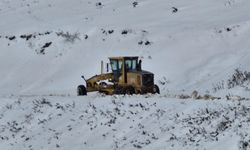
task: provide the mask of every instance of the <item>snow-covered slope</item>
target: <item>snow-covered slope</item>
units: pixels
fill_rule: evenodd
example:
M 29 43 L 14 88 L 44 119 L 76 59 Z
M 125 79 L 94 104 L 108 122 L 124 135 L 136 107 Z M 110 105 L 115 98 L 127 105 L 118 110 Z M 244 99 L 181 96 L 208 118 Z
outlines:
M 143 58 L 143 68 L 154 72 L 156 76 L 156 81 L 161 80 L 168 81 L 163 88 L 171 91 L 192 90 L 212 92 L 213 85 L 230 78 L 236 68 L 240 68 L 244 71 L 249 69 L 249 43 L 250 29 L 249 0 L 222 0 L 200 1 L 196 0 L 189 2 L 182 0 L 177 1 L 149 0 L 132 1 L 128 0 L 123 1 L 113 0 L 98 1 L 76 0 L 72 1 L 62 0 L 45 0 L 41 1 L 37 0 L 15 1 L 1 0 L 0 5 L 0 40 L 1 44 L 0 65 L 1 70 L 0 75 L 0 90 L 2 94 L 75 94 L 75 87 L 82 82 L 80 75 L 91 76 L 100 72 L 100 60 L 107 61 L 107 57 L 121 55 L 137 55 Z M 75 35 L 71 42 L 61 35 Z M 43 48 L 46 44 L 50 44 L 48 48 Z
M 170 99 L 163 97 L 153 96 L 112 96 L 102 97 L 96 96 L 80 97 L 8 97 L 2 98 L 0 103 L 3 107 L 0 111 L 0 143 L 1 149 L 16 150 L 23 150 L 30 149 L 41 150 L 46 149 L 53 150 L 57 149 L 64 150 L 99 150 L 103 149 L 108 150 L 132 150 L 136 149 L 155 150 L 166 150 L 175 149 L 179 150 L 208 149 L 220 150 L 224 149 L 231 150 L 245 150 L 250 148 L 249 143 L 249 117 L 250 107 L 249 103 L 233 101 L 201 101 Z
M 181 0 L 79 0 L 0 0 L 0 130 L 0 148 L 6 150 L 38 150 L 49 149 L 76 150 L 123 149 L 127 150 L 136 149 L 184 149 L 233 149 L 250 149 L 249 124 L 249 114 L 250 52 L 250 17 L 249 12 L 250 0 L 195 0 L 191 1 Z M 76 97 L 76 86 L 84 82 L 79 76 L 90 77 L 100 72 L 100 60 L 108 61 L 108 56 L 137 55 L 143 60 L 143 69 L 148 70 L 155 73 L 155 82 L 161 87 L 162 95 L 106 96 L 94 93 L 84 97 Z M 210 95 L 217 96 L 216 100 L 195 100 L 187 97 L 195 90 L 201 95 L 207 94 L 204 98 Z M 243 101 L 232 101 L 232 99 L 240 99 Z

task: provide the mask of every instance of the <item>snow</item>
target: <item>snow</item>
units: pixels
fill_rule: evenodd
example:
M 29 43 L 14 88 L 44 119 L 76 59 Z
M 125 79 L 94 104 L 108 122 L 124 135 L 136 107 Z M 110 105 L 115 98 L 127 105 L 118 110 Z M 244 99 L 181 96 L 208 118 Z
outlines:
M 139 3 L 134 8 L 132 0 L 76 0 L 72 1 L 62 0 L 0 0 L 0 127 L 0 148 L 5 149 L 100 149 L 244 149 L 249 149 L 249 137 L 248 133 L 249 119 L 249 81 L 250 45 L 249 41 L 250 33 L 250 17 L 249 12 L 250 2 L 246 0 L 196 0 L 190 1 L 180 0 L 176 1 L 164 0 L 135 0 Z M 81 74 L 87 78 L 100 73 L 100 61 L 108 62 L 108 56 L 137 55 L 143 60 L 142 68 L 155 74 L 155 83 L 160 86 L 161 95 L 105 96 L 93 92 L 86 97 L 76 97 L 76 86 L 84 83 Z M 195 89 L 202 98 L 198 100 L 191 99 L 191 94 Z M 214 97 L 204 101 L 205 95 L 210 95 Z M 199 125 L 199 119 L 209 117 Z M 218 129 L 224 122 L 227 129 L 222 128 Z M 116 120 L 112 125 L 107 122 Z M 177 8 L 177 12 L 173 12 L 173 8 Z M 121 110 L 120 115 L 115 108 Z M 231 81 L 234 86 L 229 88 Z M 217 128 L 218 135 L 214 136 Z M 233 80 L 236 75 L 238 80 Z M 194 135 L 198 131 L 202 133 Z
M 213 101 L 195 100 L 183 100 L 164 97 L 159 97 L 158 95 L 132 96 L 106 96 L 93 94 L 86 97 L 58 96 L 54 97 L 36 96 L 28 97 L 24 96 L 20 97 L 3 97 L 1 103 L 1 137 L 1 147 L 8 149 L 77 149 L 87 149 L 91 150 L 98 149 L 182 149 L 239 149 L 243 145 L 239 143 L 249 141 L 249 102 L 230 101 L 222 100 Z

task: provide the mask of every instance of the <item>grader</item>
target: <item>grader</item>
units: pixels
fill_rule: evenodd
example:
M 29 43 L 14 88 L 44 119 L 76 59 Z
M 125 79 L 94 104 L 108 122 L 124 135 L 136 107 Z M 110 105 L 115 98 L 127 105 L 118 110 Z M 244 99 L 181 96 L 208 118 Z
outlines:
M 142 70 L 141 67 L 141 61 L 140 59 L 139 61 L 137 56 L 132 56 L 134 57 L 125 56 L 127 57 L 109 57 L 110 63 L 106 65 L 108 66 L 106 67 L 111 66 L 111 73 L 103 73 L 103 63 L 102 61 L 101 70 L 102 70 L 100 75 L 96 75 L 86 80 L 84 76 L 81 77 L 85 80 L 86 84 L 86 88 L 84 85 L 79 85 L 77 88 L 77 92 L 78 96 L 87 95 L 88 92 L 92 92 L 97 91 L 108 95 L 119 94 L 126 94 L 130 95 L 134 94 L 138 94 L 153 93 L 153 94 L 160 93 L 159 87 L 155 84 L 154 83 L 154 74 L 150 72 Z

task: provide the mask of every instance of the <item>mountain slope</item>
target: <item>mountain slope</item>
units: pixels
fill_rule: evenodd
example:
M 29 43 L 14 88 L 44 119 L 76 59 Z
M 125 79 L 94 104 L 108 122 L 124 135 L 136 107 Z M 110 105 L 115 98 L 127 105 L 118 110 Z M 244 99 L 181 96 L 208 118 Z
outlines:
M 165 77 L 169 82 L 166 88 L 171 91 L 190 90 L 211 91 L 212 85 L 231 75 L 234 69 L 240 67 L 244 70 L 250 69 L 248 65 L 249 55 L 249 23 L 250 17 L 247 12 L 250 4 L 247 0 L 240 0 L 230 1 L 226 0 L 214 1 L 197 1 L 187 2 L 183 0 L 173 2 L 160 0 L 154 1 L 150 0 L 138 1 L 136 6 L 132 1 L 87 1 L 83 0 L 69 1 L 63 0 L 47 1 L 22 1 L 18 2 L 2 0 L 0 4 L 0 18 L 5 21 L 0 23 L 1 61 L 1 71 L 0 76 L 2 80 L 0 87 L 2 94 L 12 94 L 16 93 L 23 94 L 73 94 L 77 85 L 82 82 L 79 76 L 83 74 L 89 77 L 99 72 L 100 60 L 108 61 L 106 57 L 120 55 L 137 55 L 143 58 L 143 66 L 145 70 L 150 70 L 156 74 L 156 81 Z M 72 42 L 62 37 L 68 32 L 70 36 L 76 35 Z M 43 46 L 51 42 L 50 46 L 44 50 Z
M 0 110 L 0 144 L 2 149 L 20 150 L 33 149 L 41 150 L 44 149 L 56 150 L 54 149 L 66 150 L 70 149 L 75 150 L 85 149 L 88 150 L 105 149 L 120 150 L 143 149 L 147 150 L 158 149 L 162 150 L 171 149 L 185 150 L 188 149 L 209 149 L 222 150 L 220 149 L 240 150 L 249 149 L 249 103 L 243 102 L 221 100 L 217 101 L 188 100 L 170 99 L 165 97 L 151 96 L 101 96 L 93 95 L 86 97 L 21 97 L 9 97 L 1 98 L 0 105 L 4 106 Z
M 45 149 L 76 150 L 88 150 L 105 149 L 122 150 L 141 149 L 150 150 L 181 149 L 212 149 L 219 150 L 224 149 L 241 150 L 250 149 L 249 122 L 250 107 L 249 103 L 250 63 L 250 46 L 249 42 L 250 32 L 250 17 L 249 13 L 250 1 L 246 0 L 211 0 L 207 1 L 195 0 L 191 1 L 181 0 L 174 1 L 166 0 L 91 0 L 24 0 L 20 1 L 10 0 L 0 0 L 0 130 L 0 149 L 17 150 L 41 150 Z M 155 74 L 155 83 L 159 85 L 161 90 L 161 95 L 121 95 L 107 96 L 97 93 L 90 93 L 84 97 L 76 97 L 76 87 L 84 82 L 79 76 L 90 77 L 100 72 L 100 60 L 108 61 L 107 57 L 120 55 L 139 56 L 143 61 L 143 69 L 151 71 Z M 198 95 L 206 95 L 199 99 L 194 99 L 189 96 L 194 90 L 198 91 Z M 209 99 L 210 95 L 216 96 Z

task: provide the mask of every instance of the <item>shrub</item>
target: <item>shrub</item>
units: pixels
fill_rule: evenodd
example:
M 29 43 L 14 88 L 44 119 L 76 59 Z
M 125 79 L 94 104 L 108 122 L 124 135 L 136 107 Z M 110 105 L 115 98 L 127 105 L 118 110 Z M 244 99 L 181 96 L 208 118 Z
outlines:
M 81 40 L 80 37 L 80 33 L 76 32 L 75 33 L 71 33 L 67 32 L 65 33 L 63 31 L 55 33 L 58 35 L 56 36 L 60 36 L 64 38 L 66 43 L 67 42 L 73 43 L 77 40 Z
M 233 74 L 227 82 L 228 89 L 234 88 L 236 86 L 244 86 L 244 83 L 249 82 L 250 82 L 250 72 L 245 71 L 241 71 L 241 70 L 237 68 Z

